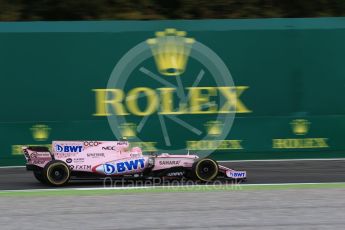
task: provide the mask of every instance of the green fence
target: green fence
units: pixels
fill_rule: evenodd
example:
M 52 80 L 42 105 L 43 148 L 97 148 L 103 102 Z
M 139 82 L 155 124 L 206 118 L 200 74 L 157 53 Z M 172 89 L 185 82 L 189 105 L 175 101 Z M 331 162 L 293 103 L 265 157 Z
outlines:
M 48 145 L 53 140 L 112 140 L 125 136 L 135 145 L 141 146 L 146 152 L 159 151 L 182 151 L 188 149 L 193 152 L 213 152 L 214 158 L 222 160 L 245 159 L 318 158 L 344 157 L 345 103 L 345 18 L 325 18 L 320 19 L 207 20 L 82 22 L 42 22 L 0 23 L 0 93 L 1 97 L 0 130 L 0 165 L 24 165 L 20 149 L 21 145 Z

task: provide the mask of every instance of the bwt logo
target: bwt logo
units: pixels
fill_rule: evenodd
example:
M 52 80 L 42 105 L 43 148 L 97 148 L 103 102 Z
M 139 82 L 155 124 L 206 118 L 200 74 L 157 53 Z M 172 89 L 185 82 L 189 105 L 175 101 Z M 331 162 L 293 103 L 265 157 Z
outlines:
M 108 175 L 119 173 L 121 173 L 129 171 L 136 170 L 139 168 L 144 168 L 144 164 L 145 160 L 143 159 L 135 159 L 137 160 L 132 160 L 123 162 L 119 162 L 115 164 L 105 164 L 103 165 L 104 173 Z
M 58 152 L 80 152 L 82 151 L 82 147 L 84 146 L 71 146 L 65 145 L 67 146 L 56 145 L 55 147 L 55 151 Z
M 246 176 L 246 172 L 229 172 L 228 176 L 232 177 L 233 178 L 245 178 Z

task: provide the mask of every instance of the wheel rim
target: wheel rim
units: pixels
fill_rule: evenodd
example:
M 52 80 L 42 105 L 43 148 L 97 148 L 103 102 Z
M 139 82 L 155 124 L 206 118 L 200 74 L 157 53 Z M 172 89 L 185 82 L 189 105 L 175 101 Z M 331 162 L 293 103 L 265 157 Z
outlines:
M 52 165 L 49 169 L 47 175 L 48 173 L 48 178 L 50 182 L 57 185 L 65 183 L 68 179 L 69 177 L 69 173 L 68 169 L 65 165 L 59 164 L 57 165 Z
M 196 171 L 199 178 L 199 179 L 206 180 L 211 180 L 217 175 L 218 169 L 217 164 L 214 162 L 210 160 L 203 160 L 205 161 L 200 161 L 198 165 L 197 164 L 197 169 Z

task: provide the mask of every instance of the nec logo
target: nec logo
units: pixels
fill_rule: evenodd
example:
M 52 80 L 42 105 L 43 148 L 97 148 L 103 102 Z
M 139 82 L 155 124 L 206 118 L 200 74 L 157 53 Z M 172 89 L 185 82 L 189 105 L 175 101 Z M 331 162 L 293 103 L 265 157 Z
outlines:
M 56 152 L 80 152 L 82 151 L 82 147 L 84 146 L 73 146 L 75 145 L 70 146 L 66 145 L 67 146 L 56 145 L 55 148 Z
M 116 150 L 116 146 L 105 146 L 107 147 L 102 147 L 102 150 Z

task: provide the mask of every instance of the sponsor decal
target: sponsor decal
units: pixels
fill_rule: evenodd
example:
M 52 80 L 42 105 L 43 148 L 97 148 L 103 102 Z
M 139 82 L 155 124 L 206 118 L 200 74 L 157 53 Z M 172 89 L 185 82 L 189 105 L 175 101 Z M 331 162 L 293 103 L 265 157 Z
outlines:
M 58 158 L 67 158 L 74 157 L 78 155 L 78 153 L 55 153 L 54 155 Z
M 73 158 L 73 162 L 76 163 L 84 163 L 85 159 L 86 158 Z
M 67 158 L 66 161 L 66 163 L 72 163 L 73 160 L 71 158 Z
M 104 146 L 106 147 L 102 147 L 102 150 L 107 150 L 105 151 L 111 150 L 115 150 L 118 148 L 115 146 Z
M 40 165 L 51 160 L 51 157 L 49 152 L 35 152 L 31 153 L 28 159 L 31 164 Z
M 294 138 L 281 138 L 273 139 L 272 142 L 272 148 L 275 149 L 310 149 L 329 148 L 328 139 L 329 138 L 319 137 L 309 137 L 305 138 L 304 136 L 308 134 L 311 124 L 312 123 L 307 120 L 303 119 L 296 119 L 291 122 L 290 123 L 293 134 L 296 135 Z
M 242 140 L 202 140 L 200 141 L 187 141 L 187 149 L 192 150 L 239 150 L 243 149 L 242 145 L 241 144 Z
M 36 165 L 40 165 L 43 164 L 48 161 L 50 161 L 50 159 L 45 159 L 47 160 L 42 159 L 38 159 L 36 160 L 37 159 L 33 160 L 29 163 Z
M 39 158 L 49 158 L 50 160 L 50 156 L 51 157 L 49 152 L 33 152 L 35 153 L 31 153 L 30 156 L 32 159 Z
M 125 123 L 121 125 L 120 126 L 121 135 L 125 138 L 127 139 L 131 139 L 136 137 L 137 133 L 137 127 L 135 123 L 127 123 L 129 122 Z
M 301 149 L 308 148 L 312 149 L 317 148 L 328 148 L 328 138 L 291 138 L 287 139 L 273 139 L 273 148 L 278 149 Z
M 117 145 L 121 145 L 120 146 L 124 145 L 128 145 L 128 142 L 126 141 L 119 141 L 115 144 Z
M 233 178 L 246 178 L 246 172 L 240 171 L 227 171 L 226 174 L 228 177 Z
M 211 137 L 216 137 L 221 135 L 222 134 L 222 130 L 224 126 L 224 123 L 221 122 L 216 120 L 217 121 L 209 121 L 205 124 L 204 124 L 206 128 L 207 132 L 207 135 Z
M 71 152 L 82 152 L 83 148 L 83 146 L 79 145 L 64 145 L 56 144 L 54 147 L 56 152 L 62 152 L 66 153 Z
M 128 51 L 119 61 L 114 68 L 108 81 L 107 88 L 98 88 L 92 89 L 95 97 L 95 110 L 92 116 L 102 116 L 111 117 L 108 121 L 112 131 L 118 139 L 125 137 L 130 138 L 139 142 L 144 153 L 153 151 L 177 153 L 185 149 L 194 150 L 203 150 L 202 155 L 210 154 L 216 149 L 236 150 L 242 149 L 241 140 L 225 140 L 230 132 L 235 115 L 241 113 L 253 113 L 246 100 L 246 95 L 249 90 L 249 85 L 235 86 L 230 71 L 225 63 L 216 53 L 193 37 L 187 36 L 187 32 L 176 28 L 167 28 L 161 31 L 156 31 L 155 36 L 143 41 Z M 153 127 L 162 131 L 163 139 L 157 144 L 149 139 L 151 137 L 141 130 L 151 131 Z M 209 116 L 217 119 L 203 124 L 192 117 L 202 114 L 220 116 Z M 176 135 L 182 136 L 190 136 L 190 141 L 182 145 Z M 135 80 L 138 70 L 142 76 L 140 81 Z M 133 123 L 134 120 L 141 120 L 140 123 Z M 130 85 L 125 91 L 125 85 Z M 152 123 L 153 120 L 160 123 Z
M 74 169 L 77 170 L 91 170 L 92 166 L 91 168 L 91 165 L 74 165 Z
M 163 165 L 179 165 L 181 161 L 179 160 L 162 160 L 158 162 L 160 163 L 158 164 Z
M 120 173 L 124 173 L 130 171 L 144 168 L 144 165 L 145 159 L 141 158 L 141 159 L 132 160 L 114 163 L 115 164 L 108 163 L 103 165 L 103 170 L 106 175 L 110 175 Z
M 46 141 L 49 137 L 49 136 L 51 129 L 49 126 L 42 124 L 33 125 L 31 129 L 33 138 L 35 141 Z
M 171 172 L 166 174 L 168 175 L 166 176 L 182 176 L 185 174 L 182 172 Z
M 94 147 L 99 145 L 103 143 L 96 141 L 84 141 L 83 144 L 85 147 Z
M 126 96 L 125 93 L 122 89 L 93 89 L 96 93 L 96 108 L 97 110 L 94 116 L 109 116 L 113 115 L 124 116 L 132 115 L 141 116 L 148 116 L 156 113 L 166 115 L 195 114 L 217 114 L 240 113 L 248 113 L 253 112 L 248 109 L 240 97 L 244 91 L 248 90 L 248 86 L 224 86 L 220 87 L 186 87 L 185 89 L 187 94 L 191 95 L 186 102 L 185 106 L 183 107 L 174 108 L 173 105 L 180 104 L 173 100 L 178 95 L 178 91 L 174 88 L 160 88 L 156 90 L 146 87 L 140 87 L 132 89 Z M 205 100 L 205 95 L 204 97 L 202 91 L 207 91 L 210 96 L 218 95 L 226 102 L 220 106 L 213 103 L 211 108 L 205 111 L 200 102 L 200 101 L 211 103 L 210 99 Z M 144 94 L 147 100 L 147 108 L 143 111 L 132 105 L 138 103 L 139 94 Z M 111 94 L 114 99 L 112 100 L 107 99 L 107 94 Z M 113 108 L 114 113 L 109 113 L 108 106 Z
M 87 157 L 96 158 L 101 157 L 105 157 L 105 154 L 103 153 L 87 153 Z

